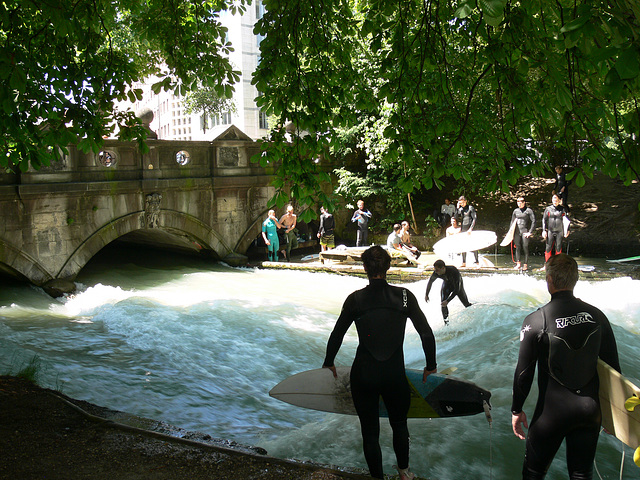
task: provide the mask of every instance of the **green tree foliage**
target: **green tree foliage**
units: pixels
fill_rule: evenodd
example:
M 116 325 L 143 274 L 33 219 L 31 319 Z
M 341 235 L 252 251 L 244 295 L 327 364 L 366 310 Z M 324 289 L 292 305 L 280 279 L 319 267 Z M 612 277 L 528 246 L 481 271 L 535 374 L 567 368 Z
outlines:
M 282 128 L 270 133 L 275 143 L 264 143 L 260 163 L 281 162 L 280 186 L 296 185 L 295 195 L 301 203 L 313 201 L 320 176 L 313 159 L 320 155 L 342 154 L 356 148 L 369 159 L 366 179 L 385 171 L 396 181 L 401 194 L 437 186 L 445 176 L 474 183 L 481 191 L 506 190 L 522 176 L 546 174 L 550 164 L 565 163 L 577 166 L 570 174 L 579 187 L 596 169 L 628 183 L 640 177 L 640 5 L 634 0 L 560 0 L 554 1 L 463 0 L 456 2 L 440 0 L 328 0 L 322 3 L 263 0 L 267 12 L 254 30 L 266 36 L 254 83 L 261 92 L 260 105 L 267 113 L 279 116 L 281 125 L 290 120 L 299 132 L 287 143 Z
M 185 95 L 183 103 L 185 108 L 185 112 L 189 114 L 196 113 L 202 114 L 206 120 L 204 123 L 206 129 L 208 119 L 213 117 L 220 116 L 225 113 L 230 111 L 235 113 L 236 109 L 234 102 L 229 98 L 221 97 L 214 87 L 202 87 L 190 91 Z
M 141 92 L 130 87 L 147 76 L 154 75 L 160 79 L 153 89 L 175 89 L 181 95 L 201 84 L 216 91 L 220 97 L 231 98 L 233 84 L 239 80 L 239 73 L 233 69 L 227 57 L 232 48 L 226 41 L 226 29 L 219 22 L 219 11 L 242 9 L 246 3 L 221 0 L 3 0 L 0 4 L 0 153 L 0 167 L 25 170 L 31 165 L 36 169 L 55 160 L 67 145 L 76 143 L 84 151 L 99 151 L 104 136 L 111 135 L 118 127 L 120 139 L 137 139 L 144 150 L 144 132 L 134 115 L 114 111 L 115 102 L 126 99 L 133 101 L 140 98 Z

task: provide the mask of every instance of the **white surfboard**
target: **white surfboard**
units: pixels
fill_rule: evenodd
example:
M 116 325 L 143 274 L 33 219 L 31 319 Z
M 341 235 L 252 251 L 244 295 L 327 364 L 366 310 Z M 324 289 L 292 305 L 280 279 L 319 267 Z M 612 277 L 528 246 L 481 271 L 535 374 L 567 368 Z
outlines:
M 640 398 L 640 388 L 600 359 L 598 359 L 598 373 L 600 381 L 599 395 L 601 404 L 602 420 L 602 425 L 605 429 L 631 448 L 636 449 L 640 446 L 640 407 L 630 412 L 625 407 L 625 402 L 632 397 Z
M 422 382 L 423 371 L 408 369 L 406 371 L 411 393 L 411 401 L 408 418 L 439 418 L 471 415 L 486 412 L 486 408 L 490 408 L 490 392 L 470 382 L 440 373 L 428 375 L 426 383 Z M 352 415 L 356 414 L 350 390 L 350 367 L 337 367 L 338 378 L 334 378 L 331 370 L 324 368 L 302 372 L 289 377 L 278 384 L 269 392 L 270 396 L 287 403 L 305 408 L 328 412 Z M 382 401 L 380 401 L 380 415 L 384 417 L 387 413 Z
M 607 262 L 614 263 L 622 263 L 629 262 L 640 261 L 640 256 L 631 256 L 633 257 L 629 257 L 621 259 L 607 259 Z
M 506 246 L 510 244 L 513 240 L 514 235 L 517 222 L 515 219 L 511 224 L 509 229 L 504 238 L 500 244 L 500 246 Z
M 570 218 L 565 215 L 565 216 L 562 217 L 563 221 L 563 225 L 564 235 L 566 237 L 568 233 L 571 221 Z
M 460 253 L 476 251 L 493 245 L 498 241 L 495 232 L 489 231 L 478 231 L 474 230 L 470 232 L 464 232 L 446 237 L 438 241 L 433 247 L 434 252 L 438 255 L 453 253 Z

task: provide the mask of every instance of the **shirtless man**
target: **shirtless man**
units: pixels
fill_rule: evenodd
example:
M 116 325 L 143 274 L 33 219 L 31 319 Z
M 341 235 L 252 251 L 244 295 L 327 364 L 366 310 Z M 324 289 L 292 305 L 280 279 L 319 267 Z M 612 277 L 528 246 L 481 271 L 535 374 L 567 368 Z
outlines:
M 286 243 L 284 251 L 285 257 L 288 262 L 292 261 L 291 260 L 291 250 L 298 247 L 298 242 L 297 237 L 294 231 L 297 224 L 297 216 L 293 212 L 293 206 L 289 205 L 286 210 L 286 212 L 280 219 L 280 223 L 284 226 L 285 230 L 284 234 L 286 239 Z

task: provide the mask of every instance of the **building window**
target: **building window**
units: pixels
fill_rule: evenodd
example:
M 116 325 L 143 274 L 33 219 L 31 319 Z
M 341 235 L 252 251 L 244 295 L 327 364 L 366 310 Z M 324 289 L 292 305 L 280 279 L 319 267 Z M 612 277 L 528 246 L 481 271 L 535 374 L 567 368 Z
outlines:
M 262 129 L 267 129 L 269 128 L 267 114 L 264 112 L 260 111 L 259 114 L 259 128 Z
M 231 120 L 231 113 L 232 112 L 228 111 L 227 112 L 223 114 L 221 124 L 223 125 L 227 125 L 232 123 Z

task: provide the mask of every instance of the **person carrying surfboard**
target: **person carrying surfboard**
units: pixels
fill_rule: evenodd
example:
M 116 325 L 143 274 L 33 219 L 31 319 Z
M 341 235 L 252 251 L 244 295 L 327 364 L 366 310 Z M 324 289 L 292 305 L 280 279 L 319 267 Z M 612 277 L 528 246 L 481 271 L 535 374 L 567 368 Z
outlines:
M 525 318 L 520 333 L 519 357 L 513 380 L 512 425 L 514 435 L 527 442 L 522 474 L 523 480 L 543 479 L 561 443 L 566 439 L 567 465 L 571 480 L 591 480 L 593 465 L 601 422 L 601 415 L 597 367 L 598 357 L 620 372 L 616 341 L 609 320 L 599 309 L 576 298 L 573 293 L 579 274 L 576 260 L 565 254 L 559 254 L 550 258 L 546 265 L 546 280 L 551 302 Z M 538 367 L 538 381 L 539 395 L 530 426 L 523 408 L 534 378 L 536 363 Z M 528 428 L 528 436 L 524 432 L 523 427 Z
M 517 206 L 512 213 L 511 224 L 515 224 L 515 228 L 513 234 L 513 242 L 516 252 L 516 265 L 514 269 L 528 271 L 529 244 L 529 240 L 535 228 L 535 215 L 532 209 L 526 206 L 525 200 L 522 196 L 517 199 Z M 521 264 L 521 258 L 525 261 Z
M 449 323 L 448 318 L 449 314 L 448 305 L 452 299 L 457 296 L 466 308 L 472 305 L 469 301 L 464 288 L 462 276 L 459 271 L 455 266 L 447 266 L 443 260 L 437 260 L 434 263 L 434 271 L 429 280 L 426 288 L 425 301 L 429 303 L 429 295 L 433 282 L 438 278 L 443 280 L 441 291 L 441 309 L 445 325 Z
M 407 317 L 411 321 L 421 339 L 426 362 L 423 372 L 423 383 L 429 374 L 437 372 L 435 336 L 414 295 L 405 288 L 388 285 L 386 278 L 392 260 L 389 255 L 381 246 L 373 246 L 365 251 L 361 257 L 369 282 L 368 286 L 349 295 L 343 305 L 342 310 L 328 341 L 323 367 L 331 370 L 337 379 L 337 373 L 334 361 L 347 331 L 354 322 L 358 333 L 359 343 L 350 373 L 351 392 L 355 408 L 360 420 L 364 454 L 371 476 L 380 479 L 384 477 L 382 457 L 379 441 L 380 428 L 379 421 L 379 399 L 382 399 L 387 410 L 393 434 L 393 447 L 401 480 L 410 480 L 415 477 L 409 470 L 409 436 L 407 417 L 411 400 L 410 389 L 405 370 L 403 347 Z
M 466 197 L 460 196 L 457 203 L 457 209 L 456 214 L 461 220 L 461 233 L 472 232 L 476 224 L 477 216 L 475 208 L 468 204 Z M 473 251 L 475 261 L 473 265 L 479 265 L 478 256 L 478 250 Z M 461 267 L 466 267 L 466 252 L 462 252 L 462 262 Z

